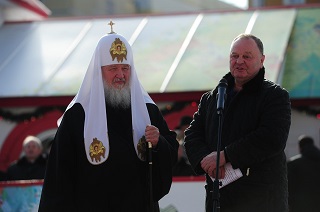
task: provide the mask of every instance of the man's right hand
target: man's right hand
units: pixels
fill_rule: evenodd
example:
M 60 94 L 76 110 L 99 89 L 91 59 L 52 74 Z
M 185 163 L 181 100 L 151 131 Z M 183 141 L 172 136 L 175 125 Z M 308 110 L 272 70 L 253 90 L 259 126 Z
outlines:
M 211 153 L 202 159 L 201 164 L 202 169 L 210 176 L 213 178 L 217 177 L 216 176 L 217 164 L 216 165 L 217 156 L 217 152 L 213 152 Z M 219 179 L 221 179 L 225 177 L 225 171 L 224 164 L 226 163 L 224 155 L 224 151 L 221 151 L 220 153 L 220 157 L 219 174 Z

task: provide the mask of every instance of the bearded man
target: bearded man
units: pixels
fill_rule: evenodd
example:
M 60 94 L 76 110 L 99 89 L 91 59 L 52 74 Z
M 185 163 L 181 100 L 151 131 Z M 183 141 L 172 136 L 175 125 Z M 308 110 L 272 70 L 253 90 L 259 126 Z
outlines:
M 79 91 L 67 108 L 64 114 L 56 134 L 50 153 L 40 202 L 39 211 L 92 211 L 96 212 L 105 211 L 111 212 L 116 211 L 122 212 L 135 211 L 140 212 L 159 211 L 158 201 L 169 192 L 172 181 L 172 166 L 176 163 L 178 144 L 175 133 L 169 129 L 159 109 L 143 88 L 138 79 L 134 65 L 131 47 L 124 37 L 113 32 L 102 37 L 96 48 Z M 152 144 L 152 176 L 148 176 L 148 164 L 146 160 L 144 145 L 143 140 Z M 152 177 L 152 196 L 153 202 L 149 203 L 150 199 L 148 192 L 148 177 Z

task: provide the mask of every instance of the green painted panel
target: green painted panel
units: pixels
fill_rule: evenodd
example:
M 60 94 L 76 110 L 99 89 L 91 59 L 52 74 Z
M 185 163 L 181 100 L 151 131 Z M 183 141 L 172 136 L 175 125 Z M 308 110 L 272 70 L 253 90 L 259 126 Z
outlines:
M 211 89 L 216 86 L 221 77 L 229 71 L 228 65 L 230 44 L 234 37 L 243 32 L 250 32 L 261 38 L 264 43 L 266 56 L 265 65 L 268 79 L 279 82 L 290 92 L 291 98 L 320 98 L 320 7 L 316 8 L 286 9 L 248 11 L 160 16 L 134 17 L 127 17 L 117 18 L 113 20 L 116 24 L 114 30 L 125 37 L 130 41 L 142 20 L 148 20 L 133 44 L 134 59 L 138 75 L 144 88 L 149 92 L 173 92 L 202 91 Z M 52 96 L 75 95 L 79 88 L 96 45 L 100 37 L 109 31 L 108 20 L 102 19 L 84 19 L 82 20 L 51 20 L 33 23 L 9 24 L 4 24 L 0 30 L 0 46 L 4 47 L 0 50 L 0 97 L 31 96 Z M 194 25 L 198 19 L 200 25 Z
M 242 12 L 240 13 L 207 14 L 203 18 L 203 19 L 193 37 L 167 87 L 166 91 L 194 91 L 209 90 L 216 86 L 222 76 L 228 72 L 228 58 L 231 42 L 233 38 L 244 31 L 253 12 Z
M 295 16 L 295 10 L 291 9 L 287 10 L 277 10 L 233 13 L 215 14 L 211 14 L 204 16 L 203 20 L 199 26 L 189 46 L 182 59 L 169 84 L 166 91 L 209 90 L 216 86 L 222 76 L 229 71 L 229 55 L 230 45 L 233 39 L 239 34 L 244 32 L 254 34 L 261 38 L 265 46 L 265 56 L 266 54 L 265 66 L 267 70 L 266 78 L 276 82 L 281 69 L 286 47 L 288 42 Z M 271 25 L 275 27 L 266 27 Z M 277 24 L 274 25 L 275 19 Z
M 135 64 L 139 78 L 144 88 L 149 92 L 154 92 L 158 93 L 163 82 L 187 34 L 197 15 L 191 15 L 159 16 L 157 17 L 148 17 L 148 22 L 136 41 L 133 46 L 134 54 Z
M 298 10 L 296 21 L 290 39 L 287 50 L 285 66 L 284 68 L 283 85 L 290 93 L 291 98 L 320 98 L 320 25 L 320 8 L 315 8 L 313 9 L 302 9 Z
M 250 32 L 255 35 L 259 37 L 262 41 L 264 45 L 264 53 L 266 56 L 264 63 L 266 70 L 266 78 L 274 82 L 278 82 L 278 80 L 283 62 L 285 56 L 286 48 L 288 44 L 293 25 L 296 17 L 296 9 L 279 9 L 268 11 L 264 10 L 260 11 L 256 11 L 257 15 L 257 18 L 253 27 Z

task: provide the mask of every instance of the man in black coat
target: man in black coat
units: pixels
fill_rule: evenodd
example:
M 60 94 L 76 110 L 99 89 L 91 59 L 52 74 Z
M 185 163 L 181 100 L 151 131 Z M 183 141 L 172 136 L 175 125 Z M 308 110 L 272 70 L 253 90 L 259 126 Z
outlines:
M 314 140 L 310 136 L 302 135 L 298 138 L 299 144 L 299 148 L 300 154 L 293 157 L 288 161 L 288 172 L 289 204 L 290 212 L 320 212 L 320 205 L 319 201 L 320 195 L 320 151 L 314 144 Z
M 39 138 L 29 135 L 31 136 L 27 136 L 23 142 L 23 153 L 24 155 L 18 160 L 12 163 L 9 167 L 7 171 L 7 174 L 6 179 L 9 180 L 24 180 L 43 179 L 45 174 L 46 164 L 46 160 L 43 156 L 42 153 L 42 144 Z
M 214 203 L 220 203 L 220 212 L 284 212 L 288 210 L 288 195 L 287 180 L 286 157 L 284 152 L 291 122 L 291 110 L 288 92 L 271 81 L 264 79 L 265 70 L 263 63 L 265 58 L 262 41 L 252 34 L 241 34 L 234 39 L 231 45 L 229 62 L 230 72 L 223 77 L 228 83 L 226 90 L 227 95 L 223 110 L 217 113 L 217 88 L 204 94 L 201 99 L 198 109 L 190 126 L 186 131 L 185 145 L 188 158 L 195 171 L 199 174 L 206 174 L 206 212 L 213 212 L 213 180 L 216 176 L 217 166 L 219 170 L 219 178 L 223 178 L 225 174 L 225 165 L 230 163 L 233 169 L 240 169 L 243 176 L 218 190 L 220 195 Z M 220 163 L 216 165 L 218 135 L 221 135 Z M 223 118 L 221 134 L 218 130 L 221 116 Z
M 122 212 L 134 211 L 145 212 L 155 212 L 159 211 L 158 201 L 169 192 L 172 181 L 172 166 L 176 163 L 178 145 L 175 132 L 169 130 L 167 125 L 158 108 L 151 98 L 144 90 L 138 79 L 134 65 L 131 46 L 124 37 L 112 31 L 100 39 L 88 68 L 80 89 L 73 101 L 69 105 L 58 129 L 50 151 L 49 159 L 40 202 L 39 211 L 48 212 L 66 211 L 89 212 L 117 211 Z M 153 161 L 148 161 L 151 153 Z M 146 144 L 150 147 L 147 152 Z

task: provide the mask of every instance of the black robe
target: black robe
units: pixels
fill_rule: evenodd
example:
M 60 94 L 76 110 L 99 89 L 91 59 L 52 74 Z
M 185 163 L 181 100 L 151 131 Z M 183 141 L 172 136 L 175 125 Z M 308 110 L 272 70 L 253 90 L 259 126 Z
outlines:
M 107 109 L 108 131 L 110 149 L 108 159 L 103 163 L 99 165 L 92 165 L 88 160 L 85 151 L 83 134 L 85 113 L 81 105 L 77 103 L 66 112 L 57 132 L 50 152 L 46 174 L 39 207 L 39 211 L 87 211 L 99 212 L 105 211 L 109 212 L 116 211 L 122 212 L 133 211 L 142 212 L 147 211 L 147 167 L 147 163 L 140 160 L 135 151 L 132 139 L 131 109 L 125 110 Z M 177 155 L 178 143 L 175 138 L 176 134 L 172 131 L 170 131 L 159 110 L 154 104 L 147 104 L 149 115 L 151 120 L 151 124 L 159 128 L 160 136 L 157 148 L 153 152 L 153 195 L 156 211 L 159 211 L 158 200 L 168 193 L 172 182 L 172 174 L 171 170 L 177 159 Z

